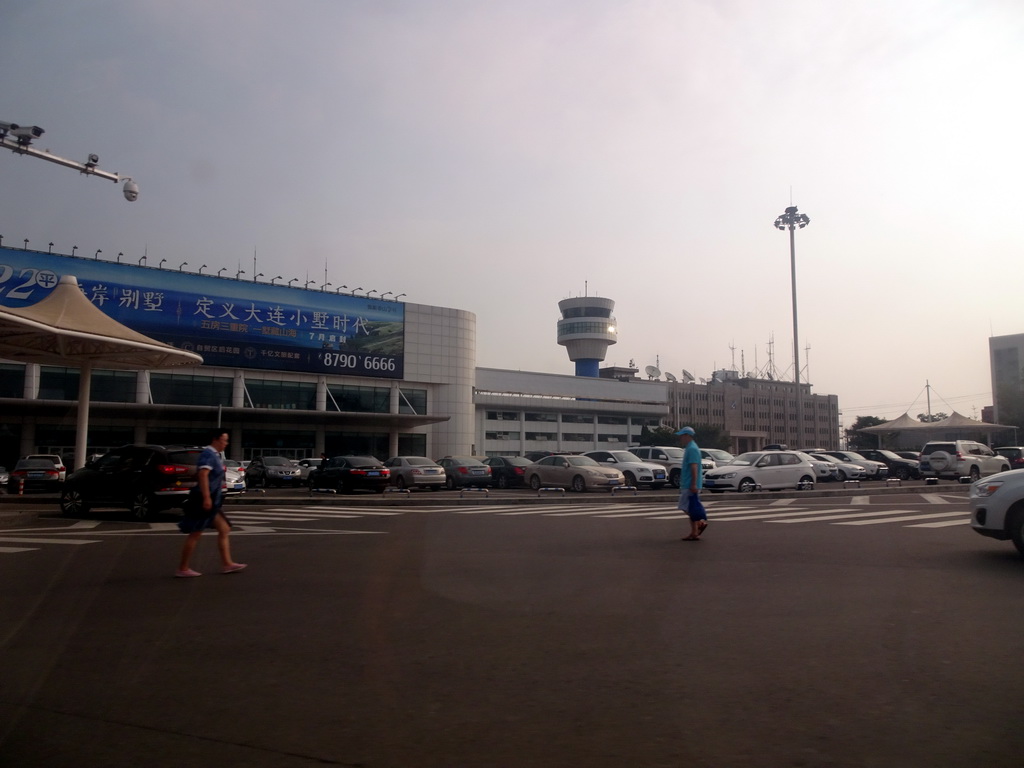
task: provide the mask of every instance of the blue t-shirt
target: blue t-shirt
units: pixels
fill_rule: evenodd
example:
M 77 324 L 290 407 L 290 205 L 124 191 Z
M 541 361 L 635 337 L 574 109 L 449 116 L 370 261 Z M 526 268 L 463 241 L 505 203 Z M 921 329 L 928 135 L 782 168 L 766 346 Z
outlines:
M 703 488 L 703 480 L 702 459 L 699 448 L 695 441 L 691 440 L 684 450 L 682 462 L 682 474 L 680 480 L 680 488 L 687 491 L 691 485 L 691 472 L 690 465 L 695 464 L 697 468 L 697 480 L 696 487 L 698 491 Z
M 211 500 L 215 508 L 221 505 L 222 490 L 225 473 L 225 466 L 219 453 L 211 446 L 207 446 L 202 452 L 197 462 L 197 470 L 209 469 L 208 480 Z

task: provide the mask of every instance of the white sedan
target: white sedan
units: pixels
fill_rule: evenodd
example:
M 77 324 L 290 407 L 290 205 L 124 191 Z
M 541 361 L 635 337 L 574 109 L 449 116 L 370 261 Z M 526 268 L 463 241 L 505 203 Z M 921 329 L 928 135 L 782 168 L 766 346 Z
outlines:
M 609 466 L 622 472 L 627 486 L 647 485 L 656 490 L 662 488 L 668 480 L 666 469 L 661 465 L 649 462 L 645 462 L 629 451 L 623 450 L 593 451 L 582 454 L 593 459 L 602 465 Z
M 745 453 L 735 458 L 732 462 L 725 466 L 706 473 L 704 477 L 704 487 L 713 492 L 732 490 L 743 492 L 750 492 L 761 489 L 810 489 L 814 487 L 815 470 L 811 463 L 794 451 L 771 450 Z
M 841 482 L 848 480 L 859 480 L 866 479 L 866 471 L 863 466 L 851 463 L 827 454 L 819 454 L 815 453 L 810 455 L 823 460 L 829 460 L 835 464 L 835 479 Z

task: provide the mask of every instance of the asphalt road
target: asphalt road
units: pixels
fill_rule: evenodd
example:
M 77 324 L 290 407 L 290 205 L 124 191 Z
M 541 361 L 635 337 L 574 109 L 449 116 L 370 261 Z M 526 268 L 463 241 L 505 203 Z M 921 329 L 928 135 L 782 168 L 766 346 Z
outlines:
M 983 539 L 969 529 L 964 494 L 931 489 L 925 494 L 835 498 L 718 496 L 707 499 L 712 522 L 702 542 L 679 542 L 684 529 L 669 501 L 539 503 L 386 508 L 352 499 L 313 507 L 298 500 L 233 510 L 235 553 L 250 569 L 227 577 L 217 574 L 214 537 L 202 542 L 196 567 L 207 575 L 186 581 L 171 578 L 181 537 L 168 521 L 143 526 L 104 516 L 78 521 L 50 517 L 0 530 L 0 765 L 26 768 L 176 766 L 540 767 L 707 766 L 1024 766 L 1024 590 L 1024 562 L 1010 544 Z

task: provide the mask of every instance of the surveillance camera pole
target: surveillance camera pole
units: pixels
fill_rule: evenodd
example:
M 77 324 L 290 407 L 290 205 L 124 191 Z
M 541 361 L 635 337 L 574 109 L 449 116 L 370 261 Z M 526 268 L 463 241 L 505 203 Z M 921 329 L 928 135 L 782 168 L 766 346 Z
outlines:
M 115 173 L 104 171 L 96 167 L 96 164 L 90 161 L 82 163 L 55 155 L 46 150 L 39 150 L 32 147 L 30 138 L 17 139 L 8 135 L 9 130 L 17 130 L 18 126 L 15 124 L 0 122 L 0 146 L 16 153 L 41 159 L 76 170 L 85 175 L 91 175 L 115 182 L 125 182 L 125 197 L 131 201 L 137 198 L 138 192 L 137 187 L 130 178 Z M 134 196 L 129 195 L 129 184 L 134 189 Z M 39 128 L 39 134 L 44 132 Z
M 798 212 L 797 206 L 791 206 L 786 208 L 784 213 L 775 219 L 774 226 L 778 229 L 784 231 L 788 229 L 790 244 L 793 333 L 794 375 L 796 402 L 797 432 L 797 447 L 803 445 L 806 441 L 804 434 L 802 393 L 800 387 L 800 371 L 797 310 L 797 297 L 795 247 L 795 229 L 802 229 L 808 225 L 810 221 L 808 215 Z

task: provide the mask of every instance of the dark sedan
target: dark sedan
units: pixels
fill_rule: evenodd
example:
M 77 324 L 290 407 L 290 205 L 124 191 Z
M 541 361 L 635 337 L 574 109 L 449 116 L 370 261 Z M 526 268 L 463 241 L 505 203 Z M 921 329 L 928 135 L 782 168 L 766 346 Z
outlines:
M 357 489 L 364 489 L 382 493 L 390 483 L 390 470 L 378 459 L 368 456 L 336 456 L 327 460 L 326 465 L 312 470 L 309 476 L 310 489 L 333 489 L 339 492 L 350 492 Z
M 498 456 L 485 458 L 482 462 L 491 467 L 492 484 L 500 488 L 505 488 L 519 486 L 526 486 L 525 473 L 526 467 L 532 463 L 529 459 L 519 456 Z
M 920 479 L 921 475 L 919 461 L 908 459 L 900 456 L 893 451 L 877 449 L 856 449 L 859 454 L 870 460 L 884 463 L 889 469 L 889 476 L 905 480 L 914 479 Z
M 24 491 L 59 492 L 61 488 L 60 473 L 56 466 L 52 461 L 45 459 L 23 459 L 18 461 L 14 469 L 9 473 L 8 492 L 14 494 L 18 493 L 20 489 Z

